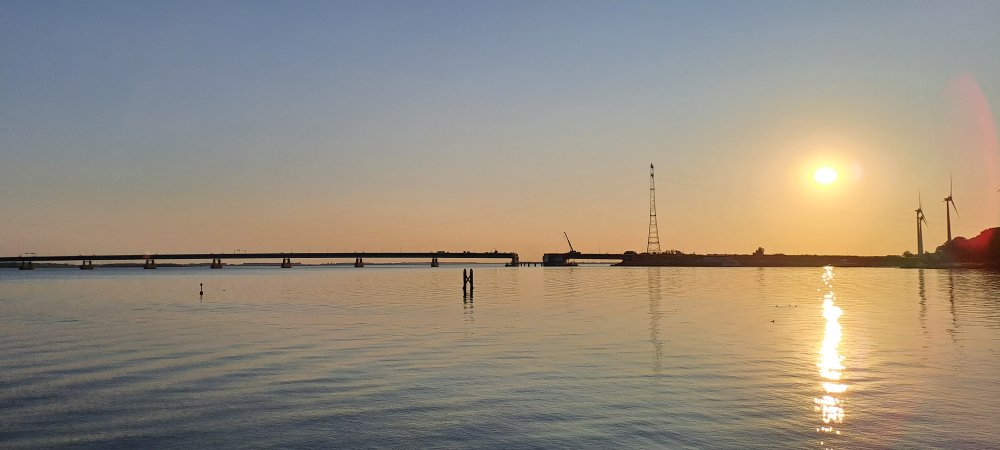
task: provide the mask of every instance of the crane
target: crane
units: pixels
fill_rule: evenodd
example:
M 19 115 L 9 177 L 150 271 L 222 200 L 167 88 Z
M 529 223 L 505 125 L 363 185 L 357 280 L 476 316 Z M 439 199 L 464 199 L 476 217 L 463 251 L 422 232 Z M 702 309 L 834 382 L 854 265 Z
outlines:
M 576 252 L 571 243 L 566 232 L 564 230 L 564 236 L 569 246 L 570 252 L 568 253 L 579 253 L 577 252 Z

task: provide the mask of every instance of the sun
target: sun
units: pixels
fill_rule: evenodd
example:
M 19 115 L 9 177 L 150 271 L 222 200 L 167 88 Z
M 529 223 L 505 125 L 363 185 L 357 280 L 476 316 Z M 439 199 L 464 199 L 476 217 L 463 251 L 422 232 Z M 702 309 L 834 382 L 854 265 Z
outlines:
M 838 178 L 838 174 L 836 170 L 831 167 L 827 166 L 821 166 L 815 170 L 813 174 L 813 178 L 816 183 L 823 185 L 828 185 L 834 183 Z

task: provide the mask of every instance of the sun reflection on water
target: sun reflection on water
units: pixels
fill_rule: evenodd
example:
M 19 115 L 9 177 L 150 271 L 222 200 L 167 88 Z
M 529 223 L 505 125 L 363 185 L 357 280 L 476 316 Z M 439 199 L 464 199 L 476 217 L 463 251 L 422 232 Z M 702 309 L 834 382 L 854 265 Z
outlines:
M 842 382 L 843 373 L 845 369 L 842 356 L 838 353 L 838 348 L 842 335 L 842 328 L 838 321 L 843 313 L 842 309 L 835 305 L 835 295 L 833 287 L 833 267 L 827 266 L 824 270 L 823 280 L 827 290 L 823 297 L 822 310 L 826 322 L 824 335 L 819 354 L 819 360 L 817 364 L 821 378 L 821 385 L 824 392 L 822 396 L 814 399 L 816 411 L 821 413 L 822 426 L 817 427 L 817 431 L 839 435 L 842 431 L 836 426 L 843 423 L 845 416 L 843 399 L 839 396 L 847 391 L 847 384 Z

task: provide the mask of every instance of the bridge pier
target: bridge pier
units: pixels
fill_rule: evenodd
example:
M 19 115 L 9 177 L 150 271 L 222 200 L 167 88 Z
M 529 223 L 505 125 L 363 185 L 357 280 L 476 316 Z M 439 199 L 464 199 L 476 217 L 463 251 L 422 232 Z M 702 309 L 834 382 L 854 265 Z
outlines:
M 431 261 L 431 267 L 439 267 L 439 261 L 437 257 L 433 257 Z
M 146 269 L 156 269 L 155 260 L 153 259 L 146 259 L 143 268 Z
M 83 260 L 81 266 L 80 265 L 80 270 L 93 270 L 93 267 L 92 260 Z
M 34 270 L 33 264 L 32 261 L 22 261 L 19 267 L 19 270 Z
M 355 262 L 354 267 L 359 268 L 364 267 L 364 265 L 363 261 L 361 257 L 357 257 Z
M 511 258 L 511 260 L 509 263 L 505 264 L 505 267 L 520 267 L 521 265 L 518 254 L 514 253 Z
M 290 258 L 283 258 L 282 262 L 280 266 L 282 268 L 292 268 L 292 264 L 290 260 Z
M 221 258 L 213 258 L 212 262 L 210 266 L 211 269 L 219 269 L 223 268 L 223 264 L 221 260 Z

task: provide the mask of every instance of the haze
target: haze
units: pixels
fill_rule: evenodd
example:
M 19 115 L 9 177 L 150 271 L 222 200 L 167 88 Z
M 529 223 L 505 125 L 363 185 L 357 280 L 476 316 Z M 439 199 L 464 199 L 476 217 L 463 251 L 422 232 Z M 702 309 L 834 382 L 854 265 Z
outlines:
M 502 250 L 535 260 L 543 252 L 567 250 L 562 233 L 566 230 L 578 251 L 645 250 L 648 215 L 648 165 L 656 164 L 660 246 L 687 252 L 750 252 L 762 245 L 768 253 L 893 254 L 916 250 L 914 216 L 919 190 L 930 227 L 923 238 L 930 251 L 945 241 L 944 199 L 952 172 L 959 216 L 952 224 L 954 235 L 972 237 L 1000 220 L 1000 162 L 995 111 L 1000 100 L 1000 2 L 478 2 L 1 2 L 0 12 L 0 255 L 142 252 Z M 813 181 L 813 170 L 826 165 L 839 171 L 838 181 L 822 187 Z

